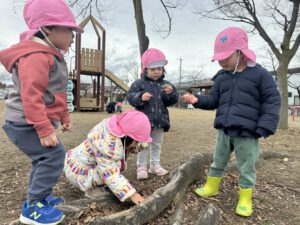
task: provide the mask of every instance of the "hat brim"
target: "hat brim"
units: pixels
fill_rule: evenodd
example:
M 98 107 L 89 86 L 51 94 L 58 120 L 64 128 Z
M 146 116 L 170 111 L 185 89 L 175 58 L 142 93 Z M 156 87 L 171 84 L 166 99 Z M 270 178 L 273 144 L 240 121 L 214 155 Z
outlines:
M 161 60 L 159 61 L 155 61 L 151 63 L 146 67 L 148 68 L 152 69 L 151 68 L 163 67 L 169 62 L 166 60 Z
M 66 27 L 70 28 L 76 32 L 78 33 L 82 33 L 84 32 L 83 28 L 79 26 L 74 23 L 70 22 L 61 22 L 59 23 L 54 23 L 43 25 L 44 26 L 55 26 Z
M 231 56 L 236 50 L 233 50 L 231 51 L 218 53 L 214 54 L 211 60 L 212 62 L 217 61 L 223 60 Z
M 243 54 L 248 60 L 249 62 L 250 60 L 250 63 L 248 62 L 250 65 L 255 65 L 256 63 L 256 55 L 253 50 L 247 49 L 242 49 L 244 50 L 240 50 Z M 218 53 L 219 54 L 214 54 L 214 55 L 211 60 L 213 63 L 216 59 L 218 61 L 223 60 L 231 56 L 236 50 L 233 50 L 233 51 Z
M 129 136 L 133 139 L 139 142 L 143 142 L 148 143 L 152 142 L 152 138 L 150 137 L 144 140 L 145 139 L 139 139 L 132 137 L 129 135 L 127 136 Z

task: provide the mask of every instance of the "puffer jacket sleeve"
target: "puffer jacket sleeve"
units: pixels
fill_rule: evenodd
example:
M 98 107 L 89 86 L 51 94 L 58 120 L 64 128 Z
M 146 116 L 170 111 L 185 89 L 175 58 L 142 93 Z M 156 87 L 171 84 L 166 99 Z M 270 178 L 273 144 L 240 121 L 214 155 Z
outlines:
M 96 160 L 102 182 L 107 185 L 117 198 L 122 202 L 131 197 L 137 191 L 129 182 L 120 172 L 120 166 L 117 159 L 119 159 L 122 151 L 124 151 L 123 147 L 119 146 L 116 142 L 117 138 L 107 141 L 102 139 L 100 134 L 96 132 L 89 135 L 89 139 L 93 146 Z
M 262 78 L 260 90 L 261 90 L 261 115 L 258 121 L 257 126 L 256 133 L 266 138 L 270 135 L 275 133 L 279 121 L 279 117 L 281 102 L 280 95 L 277 89 L 277 86 L 274 80 L 270 74 L 266 72 L 266 73 Z
M 145 92 L 142 87 L 142 80 L 140 79 L 138 80 L 137 80 L 133 83 L 132 84 L 127 94 L 127 99 L 130 105 L 131 105 L 136 108 L 141 107 L 146 103 L 144 101 L 143 103 L 141 96 L 142 98 L 143 93 L 145 93 Z
M 198 102 L 194 104 L 195 109 L 196 108 L 207 109 L 209 110 L 218 108 L 219 104 L 220 92 L 220 84 L 219 79 L 214 79 L 214 83 L 208 94 L 209 95 L 196 95 L 197 99 L 198 97 Z
M 162 95 L 162 100 L 164 104 L 166 107 L 171 106 L 177 103 L 178 101 L 179 96 L 178 95 L 177 91 L 174 85 L 173 86 L 170 82 L 166 82 L 166 84 L 168 84 L 172 86 L 173 90 L 173 92 L 169 94 L 166 94 L 164 91 Z

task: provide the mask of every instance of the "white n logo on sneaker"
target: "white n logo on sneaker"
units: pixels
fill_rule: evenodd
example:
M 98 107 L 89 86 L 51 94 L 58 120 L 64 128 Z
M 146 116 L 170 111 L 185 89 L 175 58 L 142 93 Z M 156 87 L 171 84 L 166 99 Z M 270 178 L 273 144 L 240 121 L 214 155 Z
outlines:
M 37 211 L 35 211 L 28 217 L 33 217 L 34 220 L 37 220 L 41 215 L 40 213 L 39 215 Z

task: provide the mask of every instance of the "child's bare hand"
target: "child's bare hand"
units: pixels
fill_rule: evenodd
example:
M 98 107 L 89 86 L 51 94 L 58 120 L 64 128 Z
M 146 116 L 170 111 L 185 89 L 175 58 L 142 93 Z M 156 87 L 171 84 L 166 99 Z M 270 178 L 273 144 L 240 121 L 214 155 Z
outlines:
M 53 147 L 57 145 L 58 143 L 59 145 L 59 142 L 55 132 L 53 132 L 53 133 L 47 136 L 43 137 L 40 138 L 40 143 L 41 141 L 42 146 L 47 147 Z
M 136 193 L 132 196 L 130 197 L 132 198 L 130 198 L 133 203 L 138 204 L 143 203 L 145 199 L 140 195 L 140 194 Z
M 198 98 L 191 94 L 185 94 L 181 97 L 184 102 L 190 104 L 194 104 L 198 102 Z
M 150 93 L 146 92 L 142 95 L 142 101 L 149 101 L 151 99 L 152 95 Z
M 65 132 L 70 130 L 71 128 L 71 123 L 66 123 L 62 125 L 62 132 Z
M 171 94 L 173 92 L 173 88 L 172 85 L 166 84 L 162 86 L 163 90 L 166 94 Z

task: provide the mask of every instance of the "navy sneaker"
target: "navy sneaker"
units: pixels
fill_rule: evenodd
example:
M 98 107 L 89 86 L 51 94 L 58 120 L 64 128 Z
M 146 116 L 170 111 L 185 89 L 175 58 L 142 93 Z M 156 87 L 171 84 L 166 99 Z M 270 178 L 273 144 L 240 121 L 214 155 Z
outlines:
M 64 213 L 50 205 L 46 200 L 42 200 L 31 206 L 27 207 L 27 201 L 24 202 L 22 206 L 22 211 L 20 216 L 20 220 L 23 224 L 32 225 L 54 225 L 58 224 L 63 220 L 65 216 Z
M 49 195 L 45 200 L 52 206 L 56 206 L 61 204 L 65 202 L 63 198 L 52 195 Z

